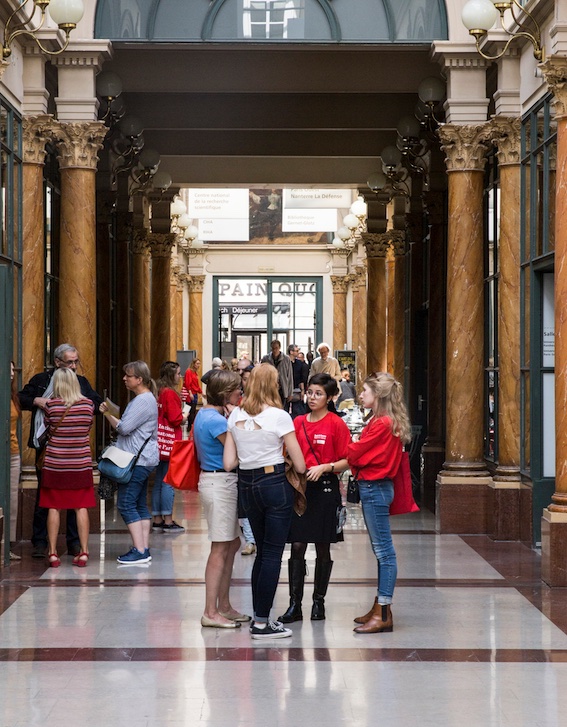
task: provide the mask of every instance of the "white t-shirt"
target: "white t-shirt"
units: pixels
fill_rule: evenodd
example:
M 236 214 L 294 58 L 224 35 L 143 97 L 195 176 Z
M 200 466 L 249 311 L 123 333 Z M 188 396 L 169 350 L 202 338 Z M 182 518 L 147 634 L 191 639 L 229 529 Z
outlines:
M 283 463 L 283 436 L 294 431 L 293 420 L 288 413 L 275 407 L 269 407 L 253 418 L 240 408 L 234 409 L 228 420 L 228 430 L 231 434 L 235 442 L 240 469 L 248 470 Z M 244 421 L 244 428 L 235 426 L 238 421 Z

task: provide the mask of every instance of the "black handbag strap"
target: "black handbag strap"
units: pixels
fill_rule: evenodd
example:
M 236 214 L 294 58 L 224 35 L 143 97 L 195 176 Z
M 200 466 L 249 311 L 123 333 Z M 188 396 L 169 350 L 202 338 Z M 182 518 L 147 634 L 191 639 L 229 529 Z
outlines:
M 132 466 L 136 466 L 136 464 L 144 449 L 152 437 L 152 435 L 150 435 L 145 441 L 140 449 L 134 459 L 134 462 Z
M 303 427 L 306 439 L 313 454 L 318 464 L 321 465 L 321 463 L 318 456 L 314 449 L 307 433 L 307 431 L 305 425 L 305 417 L 302 422 Z

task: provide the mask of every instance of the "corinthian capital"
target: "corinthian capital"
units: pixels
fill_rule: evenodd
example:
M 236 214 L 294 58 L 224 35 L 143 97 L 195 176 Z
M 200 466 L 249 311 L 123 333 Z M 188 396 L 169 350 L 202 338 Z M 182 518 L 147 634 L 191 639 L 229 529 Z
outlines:
M 43 165 L 45 160 L 46 151 L 45 147 L 47 142 L 52 138 L 55 124 L 53 117 L 50 115 L 40 115 L 36 116 L 28 116 L 23 118 L 23 161 L 28 164 Z
M 133 254 L 147 255 L 148 251 L 148 233 L 147 229 L 143 228 L 135 228 L 133 233 L 133 237 L 131 243 L 131 249 Z
M 391 244 L 393 251 L 394 255 L 397 257 L 405 255 L 406 251 L 406 235 L 404 231 L 400 230 L 391 230 Z
M 447 172 L 462 171 L 484 171 L 487 150 L 490 143 L 490 126 L 487 124 L 465 125 L 445 124 L 439 127 L 437 132 L 441 141 L 441 148 L 446 155 L 446 162 Z
M 98 152 L 102 147 L 108 128 L 101 122 L 78 122 L 70 123 L 58 122 L 54 134 L 57 141 L 59 165 L 61 169 L 72 168 L 78 168 L 96 170 L 98 161 Z
M 331 279 L 333 294 L 346 294 L 348 291 L 349 276 L 331 275 L 330 277 Z
M 391 232 L 385 232 L 383 233 L 362 233 L 362 239 L 366 252 L 368 258 L 385 258 L 390 247 L 391 239 Z
M 497 153 L 498 161 L 501 166 L 508 165 L 520 165 L 521 143 L 521 119 L 501 116 L 494 116 L 490 122 L 492 129 L 492 142 L 497 149 Z
M 204 289 L 205 279 L 206 275 L 190 275 L 187 281 L 190 294 L 191 293 L 203 293 Z
M 148 246 L 151 252 L 152 258 L 166 258 L 171 259 L 171 252 L 176 240 L 176 235 L 173 233 L 150 233 L 148 236 Z
M 545 61 L 540 67 L 551 92 L 555 96 L 552 102 L 554 107 L 554 114 L 556 119 L 561 119 L 567 117 L 567 58 L 554 56 Z

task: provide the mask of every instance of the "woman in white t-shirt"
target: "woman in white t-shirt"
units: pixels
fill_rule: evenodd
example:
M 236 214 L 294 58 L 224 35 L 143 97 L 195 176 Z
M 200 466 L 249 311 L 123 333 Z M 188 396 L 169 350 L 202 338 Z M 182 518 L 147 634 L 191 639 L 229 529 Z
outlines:
M 229 471 L 238 465 L 239 469 L 238 485 L 242 506 L 249 521 L 256 541 L 257 553 L 252 572 L 252 587 L 254 618 L 250 630 L 253 639 L 285 638 L 293 634 L 279 622 L 270 621 L 269 616 L 279 579 L 282 556 L 290 528 L 294 498 L 293 489 L 285 477 L 283 449 L 284 442 L 297 472 L 305 472 L 305 462 L 295 434 L 294 424 L 288 413 L 282 410 L 278 387 L 278 371 L 270 364 L 262 364 L 252 370 L 246 388 L 244 401 L 229 417 L 223 458 L 225 470 Z

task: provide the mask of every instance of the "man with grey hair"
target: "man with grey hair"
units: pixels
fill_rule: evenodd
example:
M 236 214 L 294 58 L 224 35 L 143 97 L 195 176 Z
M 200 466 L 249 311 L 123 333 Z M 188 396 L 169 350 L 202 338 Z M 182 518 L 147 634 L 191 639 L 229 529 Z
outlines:
M 43 421 L 43 410 L 52 394 L 52 377 L 56 368 L 69 368 L 76 372 L 80 362 L 77 350 L 72 344 L 65 343 L 57 347 L 54 352 L 54 368 L 34 375 L 18 394 L 22 410 L 32 412 L 28 447 L 36 449 L 36 460 L 42 448 L 38 439 L 38 433 L 41 429 Z M 41 470 L 36 468 L 38 484 L 33 522 L 32 545 L 33 545 L 32 558 L 43 558 L 47 553 L 47 521 L 48 509 L 39 507 L 39 493 L 41 485 Z M 67 510 L 67 531 L 66 536 L 69 555 L 79 555 L 80 549 L 75 510 Z M 103 399 L 92 388 L 88 380 L 83 376 L 77 375 L 82 395 L 94 402 L 96 413 Z

